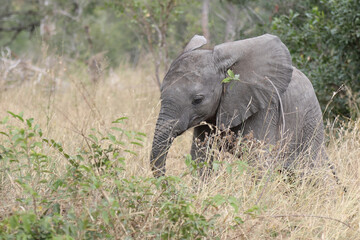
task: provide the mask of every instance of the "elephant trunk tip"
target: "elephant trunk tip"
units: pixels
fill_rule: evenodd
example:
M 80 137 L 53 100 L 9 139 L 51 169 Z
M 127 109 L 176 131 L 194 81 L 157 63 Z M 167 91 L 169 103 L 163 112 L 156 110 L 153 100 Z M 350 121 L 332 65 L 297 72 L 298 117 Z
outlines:
M 166 151 L 165 151 L 161 154 L 155 154 L 155 156 L 152 152 L 150 159 L 150 164 L 152 172 L 153 172 L 153 176 L 157 178 L 164 176 L 166 171 L 165 166 Z
M 159 169 L 155 167 L 153 167 L 152 170 L 153 175 L 155 178 L 159 178 L 164 176 L 165 174 L 164 170 Z

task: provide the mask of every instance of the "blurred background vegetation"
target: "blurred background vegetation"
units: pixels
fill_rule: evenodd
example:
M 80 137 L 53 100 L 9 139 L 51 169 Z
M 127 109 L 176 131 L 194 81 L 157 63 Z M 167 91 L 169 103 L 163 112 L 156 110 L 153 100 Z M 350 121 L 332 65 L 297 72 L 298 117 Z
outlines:
M 194 34 L 201 34 L 207 37 L 210 47 L 223 42 L 243 39 L 266 33 L 277 34 L 288 47 L 292 55 L 293 65 L 302 70 L 312 81 L 323 109 L 330 118 L 339 115 L 346 118 L 356 118 L 359 112 L 360 72 L 360 4 L 358 0 L 306 0 L 302 1 L 290 0 L 208 0 L 195 1 L 185 0 L 167 0 L 161 1 L 143 0 L 1 0 L 0 13 L 0 42 L 2 67 L 6 63 L 8 67 L 15 66 L 19 59 L 30 61 L 29 66 L 36 70 L 36 60 L 43 57 L 44 51 L 60 57 L 74 66 L 85 66 L 94 69 L 92 78 L 95 82 L 100 71 L 105 73 L 125 63 L 132 67 L 152 67 L 154 75 L 154 84 L 160 85 L 164 73 L 171 62 Z

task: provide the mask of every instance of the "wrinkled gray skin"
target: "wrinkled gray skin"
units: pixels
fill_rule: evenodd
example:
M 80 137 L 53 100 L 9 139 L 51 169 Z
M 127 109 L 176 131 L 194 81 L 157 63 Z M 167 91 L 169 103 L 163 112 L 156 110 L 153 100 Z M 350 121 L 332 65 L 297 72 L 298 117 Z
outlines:
M 323 151 L 324 132 L 322 122 L 322 113 L 312 85 L 306 76 L 292 65 L 290 55 L 287 48 L 278 37 L 267 34 L 258 37 L 216 45 L 213 50 L 198 49 L 206 43 L 206 39 L 201 36 L 195 35 L 185 48 L 183 52 L 172 64 L 162 83 L 161 90 L 161 109 L 157 121 L 150 159 L 151 166 L 155 177 L 165 175 L 165 164 L 167 152 L 174 138 L 178 136 L 188 129 L 194 127 L 194 138 L 203 141 L 206 133 L 210 134 L 211 130 L 207 125 L 198 126 L 203 120 L 224 130 L 229 128 L 236 133 L 240 132 L 244 135 L 252 132 L 255 138 L 274 144 L 279 141 L 286 141 L 289 158 L 281 164 L 287 168 L 300 153 L 310 153 L 310 166 L 317 166 L 326 155 Z M 202 161 L 206 157 L 193 140 L 191 154 L 193 159 Z M 222 83 L 228 69 L 240 75 L 240 80 L 225 84 Z

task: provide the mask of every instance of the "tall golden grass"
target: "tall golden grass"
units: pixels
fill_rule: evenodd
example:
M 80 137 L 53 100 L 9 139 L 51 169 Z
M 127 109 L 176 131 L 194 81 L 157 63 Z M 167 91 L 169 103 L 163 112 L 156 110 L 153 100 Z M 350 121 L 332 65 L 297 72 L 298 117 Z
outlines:
M 335 165 L 337 175 L 347 192 L 343 191 L 341 186 L 320 180 L 328 176 L 326 168 L 315 173 L 311 178 L 321 184 L 313 184 L 305 179 L 284 180 L 285 176 L 267 169 L 260 169 L 251 166 L 245 167 L 242 175 L 234 175 L 229 169 L 221 168 L 206 182 L 198 182 L 194 185 L 194 177 L 181 175 L 186 171 L 185 156 L 190 150 L 191 130 L 177 138 L 170 150 L 167 162 L 167 174 L 181 177 L 184 184 L 193 190 L 195 197 L 193 204 L 199 207 L 204 200 L 217 195 L 231 195 L 240 200 L 238 213 L 244 223 L 233 224 L 234 209 L 230 206 L 209 207 L 204 214 L 209 217 L 216 213 L 220 215 L 216 220 L 215 228 L 209 232 L 208 238 L 231 239 L 360 239 L 360 119 L 353 121 L 343 122 L 334 127 L 331 120 L 328 121 L 326 137 L 328 141 L 327 152 L 331 162 Z M 33 117 L 42 127 L 44 136 L 62 142 L 66 151 L 73 152 L 84 147 L 84 136 L 89 134 L 91 128 L 109 130 L 112 121 L 120 117 L 129 117 L 125 124 L 126 128 L 142 132 L 147 135 L 144 147 L 132 146 L 138 155 L 127 154 L 126 159 L 126 176 L 152 176 L 149 164 L 149 158 L 155 124 L 160 105 L 159 100 L 159 90 L 154 82 L 151 69 L 144 67 L 131 68 L 125 64 L 114 70 L 97 83 L 92 83 L 85 67 L 77 64 L 65 64 L 59 58 L 50 66 L 43 65 L 46 72 L 39 81 L 37 73 L 31 79 L 24 79 L 22 84 L 13 88 L 1 88 L 0 93 L 0 119 L 10 111 L 15 113 L 24 112 L 24 116 Z M 16 210 L 21 210 L 21 205 L 14 200 L 20 193 L 11 181 L 3 181 L 4 185 L 0 187 L 0 220 L 10 215 Z M 63 157 L 49 148 L 48 152 L 52 154 L 55 166 L 54 174 L 61 175 L 66 163 Z M 260 162 L 267 157 L 258 149 L 248 146 L 248 158 Z M 220 153 L 219 159 L 236 165 L 239 160 L 237 156 Z M 150 216 L 139 230 L 152 227 L 151 222 L 157 222 Z M 126 234 L 117 237 L 121 240 Z M 6 79 L 2 79 L 2 87 Z

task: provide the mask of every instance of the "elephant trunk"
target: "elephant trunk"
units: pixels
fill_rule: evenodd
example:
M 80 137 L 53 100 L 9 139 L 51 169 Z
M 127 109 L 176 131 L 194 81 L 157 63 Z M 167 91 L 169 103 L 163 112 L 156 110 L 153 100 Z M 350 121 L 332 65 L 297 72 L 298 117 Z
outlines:
M 156 124 L 154 137 L 151 154 L 150 159 L 150 163 L 154 176 L 157 177 L 163 176 L 165 173 L 165 165 L 167 153 L 174 139 L 177 135 L 177 131 L 175 130 L 176 120 L 167 120 L 160 114 Z

